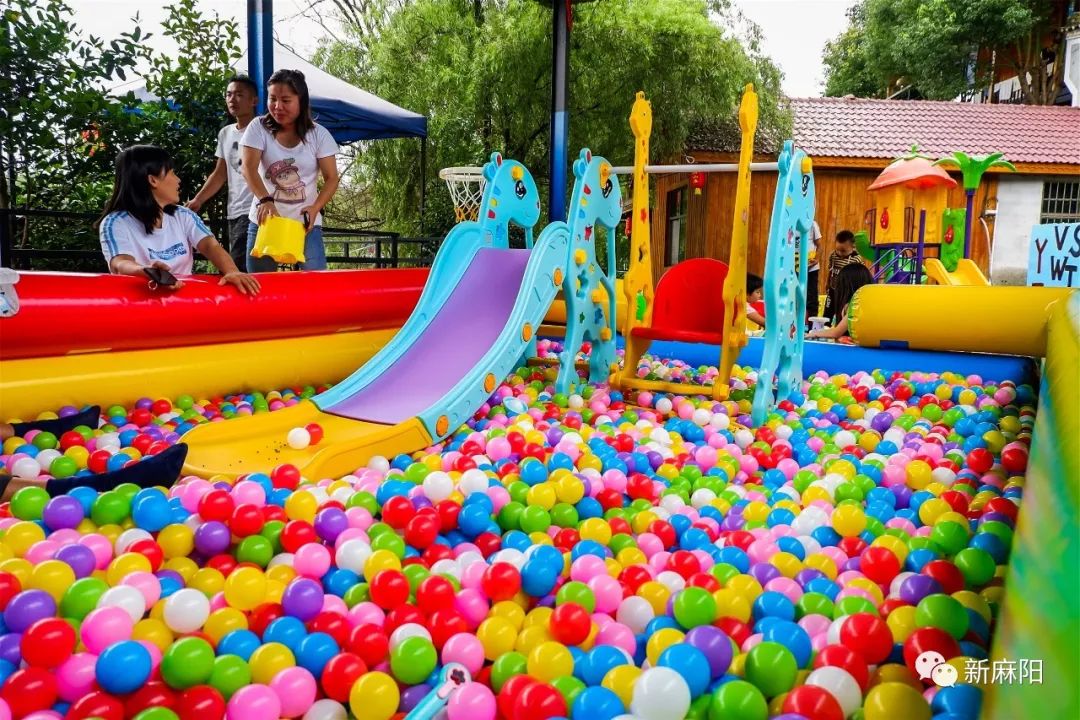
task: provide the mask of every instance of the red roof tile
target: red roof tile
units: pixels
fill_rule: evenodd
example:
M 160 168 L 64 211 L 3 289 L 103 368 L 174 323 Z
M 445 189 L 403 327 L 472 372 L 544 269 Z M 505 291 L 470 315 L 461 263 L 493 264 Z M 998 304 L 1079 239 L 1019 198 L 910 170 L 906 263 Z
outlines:
M 1063 163 L 1080 165 L 1080 108 L 925 101 L 840 98 L 793 98 L 795 144 L 812 156 L 866 158 L 895 158 L 907 153 L 913 144 L 918 144 L 920 152 L 937 157 L 959 150 L 975 156 L 1002 151 L 1009 161 L 1025 163 Z

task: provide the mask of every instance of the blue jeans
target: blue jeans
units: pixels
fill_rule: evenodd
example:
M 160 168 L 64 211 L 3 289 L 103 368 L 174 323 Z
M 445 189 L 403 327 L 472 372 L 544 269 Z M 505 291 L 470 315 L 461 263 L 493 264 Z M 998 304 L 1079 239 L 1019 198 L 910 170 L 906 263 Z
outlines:
M 315 225 L 307 233 L 305 237 L 304 249 L 305 261 L 301 265 L 302 270 L 324 270 L 328 267 L 322 235 L 321 225 Z M 273 258 L 265 256 L 258 258 L 252 257 L 251 253 L 254 248 L 259 225 L 249 222 L 248 228 L 246 249 L 247 249 L 246 266 L 247 272 L 275 272 L 278 266 Z

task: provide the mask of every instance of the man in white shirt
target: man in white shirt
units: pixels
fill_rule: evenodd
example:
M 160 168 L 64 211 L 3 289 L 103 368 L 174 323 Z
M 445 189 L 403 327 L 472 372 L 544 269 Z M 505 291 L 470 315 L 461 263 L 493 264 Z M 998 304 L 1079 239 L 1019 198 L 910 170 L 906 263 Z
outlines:
M 228 112 L 237 121 L 224 127 L 219 132 L 215 167 L 195 197 L 186 206 L 198 213 L 204 203 L 215 195 L 228 182 L 228 246 L 230 254 L 240 269 L 246 266 L 246 245 L 248 226 L 248 215 L 253 197 L 242 174 L 242 147 L 240 141 L 248 124 L 254 119 L 258 98 L 257 85 L 246 75 L 235 75 L 228 83 L 225 98 Z

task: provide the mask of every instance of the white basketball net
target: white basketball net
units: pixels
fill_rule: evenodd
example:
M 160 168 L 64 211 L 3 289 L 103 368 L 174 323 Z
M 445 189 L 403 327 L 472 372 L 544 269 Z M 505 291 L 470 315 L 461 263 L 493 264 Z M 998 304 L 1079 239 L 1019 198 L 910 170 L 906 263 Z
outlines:
M 465 220 L 476 220 L 486 181 L 481 167 L 451 167 L 440 170 L 439 177 L 445 181 L 454 204 L 456 222 L 461 222 Z

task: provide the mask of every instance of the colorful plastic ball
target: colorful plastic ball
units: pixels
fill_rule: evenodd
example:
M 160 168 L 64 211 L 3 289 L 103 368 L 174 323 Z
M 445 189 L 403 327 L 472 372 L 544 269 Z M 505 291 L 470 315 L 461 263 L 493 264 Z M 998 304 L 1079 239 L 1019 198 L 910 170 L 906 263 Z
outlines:
M 600 686 L 588 687 L 575 698 L 571 708 L 571 720 L 612 720 L 626 712 L 623 704 L 619 697 L 612 691 Z
M 842 668 L 831 666 L 824 666 L 812 671 L 805 681 L 805 685 L 812 686 L 817 686 L 828 692 L 840 705 L 844 718 L 848 717 L 860 707 L 862 699 L 862 693 L 859 684 L 853 676 Z M 794 712 L 800 712 L 796 708 Z
M 959 601 L 948 595 L 939 593 L 930 595 L 922 599 L 917 605 L 915 619 L 916 625 L 921 628 L 932 627 L 944 630 L 958 640 L 962 640 L 967 633 L 969 625 L 969 617 L 966 609 Z
M 680 720 L 686 716 L 691 704 L 691 693 L 683 676 L 672 668 L 660 666 L 651 668 L 643 672 L 634 685 L 631 712 L 644 720 Z
M 534 682 L 522 689 L 512 704 L 512 720 L 544 720 L 557 717 L 565 717 L 567 713 L 567 704 L 561 693 L 554 687 L 546 682 Z
M 718 678 L 728 670 L 733 656 L 733 651 L 730 638 L 720 629 L 712 626 L 702 626 L 690 630 L 686 635 L 685 640 L 687 644 L 700 650 L 705 656 L 709 664 L 712 678 Z
M 21 637 L 20 646 L 22 658 L 28 665 L 46 668 L 55 668 L 70 658 L 75 649 L 77 640 L 75 631 L 69 623 L 59 618 L 44 618 L 31 625 Z
M 417 684 L 423 681 L 436 668 L 438 657 L 434 646 L 430 640 L 422 637 L 409 637 L 390 652 L 390 665 L 393 676 L 405 684 Z
M 186 637 L 175 641 L 163 655 L 160 667 L 162 678 L 171 687 L 182 690 L 205 683 L 211 675 L 215 655 L 212 647 L 200 637 Z
M 360 657 L 352 653 L 340 653 L 334 657 L 325 665 L 320 680 L 321 685 L 327 696 L 339 702 L 347 703 L 351 689 L 356 680 L 367 671 L 367 666 Z
M 870 689 L 865 698 L 863 705 L 863 717 L 867 720 L 892 720 L 900 717 L 912 720 L 929 720 L 932 716 L 930 707 L 920 692 L 907 683 L 897 682 L 884 682 Z
M 254 684 L 242 688 L 234 694 L 228 702 L 225 716 L 227 720 L 278 720 L 282 715 L 282 706 L 278 694 L 270 687 Z
M 892 634 L 887 624 L 880 617 L 867 613 L 855 613 L 846 618 L 840 628 L 840 639 L 841 643 L 859 653 L 868 664 L 879 664 L 887 658 L 892 650 L 893 644 Z
M 199 629 L 203 626 L 210 614 L 210 603 L 207 597 L 199 590 L 184 588 L 172 594 L 165 600 L 164 613 L 163 619 L 170 629 L 178 633 L 190 633 Z
M 104 690 L 115 695 L 123 695 L 133 692 L 140 687 L 149 679 L 152 667 L 152 659 L 150 653 L 144 645 L 137 641 L 128 640 L 113 644 L 98 656 L 95 673 L 98 684 Z
M 207 685 L 197 685 L 182 692 L 177 696 L 176 709 L 178 715 L 184 720 L 188 718 L 224 718 L 227 708 L 225 700 L 217 690 Z
M 312 619 L 322 610 L 324 599 L 324 592 L 322 586 L 315 581 L 308 578 L 297 578 L 288 584 L 282 596 L 281 603 L 285 613 L 306 622 Z
M 109 646 L 117 642 L 130 639 L 134 628 L 134 623 L 130 615 L 123 609 L 115 606 L 100 608 L 89 613 L 83 621 L 80 627 L 80 633 L 82 641 L 88 651 L 99 655 Z
M 396 713 L 400 700 L 400 694 L 397 684 L 392 677 L 382 672 L 374 671 L 364 675 L 354 684 L 350 694 L 349 705 L 356 720 L 388 720 Z
M 29 667 L 17 670 L 7 677 L 0 691 L 0 698 L 6 702 L 13 717 L 21 718 L 35 711 L 45 710 L 53 705 L 57 697 L 57 686 L 55 677 L 45 668 Z
M 31 589 L 20 592 L 10 599 L 3 612 L 3 621 L 9 631 L 19 633 L 25 632 L 32 625 L 39 620 L 55 616 L 57 608 L 56 602 L 50 594 L 42 590 L 36 589 Z
M 302 450 L 307 448 L 312 442 L 312 438 L 310 432 L 305 428 L 301 427 L 297 427 L 292 429 L 287 433 L 286 442 L 289 447 L 295 450 Z
M 784 699 L 782 706 L 783 712 L 792 713 L 815 720 L 844 720 L 845 716 L 838 700 L 824 688 L 813 685 L 802 685 L 792 690 Z
M 688 644 L 683 643 L 670 646 L 660 655 L 658 667 L 666 667 L 672 669 L 682 677 L 689 689 L 691 698 L 695 699 L 705 693 L 711 681 L 711 669 L 707 659 L 703 652 Z
M 490 689 L 480 683 L 474 682 L 466 685 L 455 692 L 450 698 L 446 707 L 447 715 L 449 720 L 494 720 L 497 712 L 497 705 L 495 696 Z
M 709 708 L 709 720 L 765 720 L 768 716 L 768 705 L 765 697 L 757 687 L 748 682 L 741 680 L 733 680 L 722 684 L 714 691 Z
M 227 701 L 241 688 L 251 683 L 252 677 L 249 665 L 243 658 L 234 655 L 222 654 L 215 658 L 210 676 L 207 682 L 222 694 Z
M 675 596 L 673 608 L 675 617 L 681 626 L 688 629 L 711 624 L 716 619 L 717 611 L 716 600 L 708 590 L 698 587 L 687 587 Z
M 270 687 L 276 694 L 281 705 L 280 714 L 286 717 L 296 717 L 301 715 L 309 709 L 317 697 L 318 689 L 315 677 L 306 669 L 302 667 L 293 667 L 281 671 L 270 681 Z

